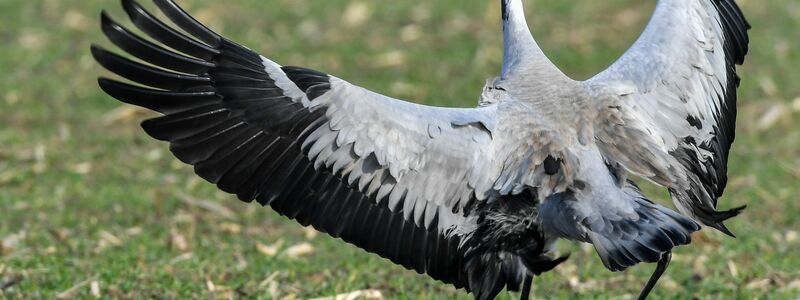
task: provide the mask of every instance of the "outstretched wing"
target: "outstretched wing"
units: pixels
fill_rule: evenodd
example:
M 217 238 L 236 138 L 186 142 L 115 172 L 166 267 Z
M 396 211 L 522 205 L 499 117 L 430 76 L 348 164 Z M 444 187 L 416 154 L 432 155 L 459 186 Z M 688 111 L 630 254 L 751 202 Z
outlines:
M 142 64 L 93 46 L 94 57 L 110 71 L 146 87 L 100 78 L 99 85 L 110 95 L 122 101 L 161 112 L 163 116 L 142 122 L 143 129 L 154 138 L 170 142 L 172 152 L 181 160 L 194 166 L 196 174 L 245 201 L 255 200 L 304 225 L 309 225 L 409 268 L 460 287 L 467 286 L 459 246 L 476 221 L 464 213 L 471 204 L 485 198 L 475 190 L 476 185 L 490 186 L 482 176 L 485 172 L 494 113 L 492 108 L 468 109 L 430 107 L 397 100 L 374 93 L 318 71 L 296 67 L 283 67 L 207 29 L 170 0 L 154 0 L 157 5 L 186 35 L 155 18 L 132 0 L 124 0 L 123 5 L 136 27 L 171 50 L 139 37 L 102 14 L 102 29 L 111 41 L 125 51 L 151 65 Z
M 625 129 L 628 140 L 606 153 L 628 169 L 668 186 L 679 209 L 694 218 L 730 234 L 721 221 L 738 214 L 740 209 L 723 212 L 715 211 L 717 200 L 722 194 L 727 181 L 726 168 L 730 146 L 734 139 L 736 112 L 736 92 L 739 82 L 735 66 L 742 63 L 748 50 L 748 24 L 734 0 L 660 0 L 651 21 L 638 41 L 616 62 L 606 70 L 590 80 L 590 84 L 609 87 L 622 99 L 620 109 L 624 115 L 621 127 L 637 127 L 638 133 Z M 673 162 L 667 167 L 660 166 L 657 156 L 642 155 L 643 149 L 655 149 Z M 663 178 L 662 173 L 675 173 L 672 184 Z

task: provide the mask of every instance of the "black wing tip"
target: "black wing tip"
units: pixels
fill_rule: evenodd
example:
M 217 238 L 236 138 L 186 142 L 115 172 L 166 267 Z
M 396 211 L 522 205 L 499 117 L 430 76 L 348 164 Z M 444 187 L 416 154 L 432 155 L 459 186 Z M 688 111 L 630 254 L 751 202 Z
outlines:
M 109 51 L 107 50 L 103 47 L 95 43 L 91 43 L 90 46 L 90 51 L 95 59 L 99 61 L 98 57 L 104 57 Z
M 140 4 L 134 0 L 121 0 L 121 5 L 126 13 L 134 24 L 137 24 L 139 22 L 147 20 L 157 21 L 158 19 L 149 12 Z
M 121 59 L 121 56 L 109 50 L 104 47 L 94 43 L 90 44 L 90 51 L 94 59 L 101 65 L 108 70 L 115 73 L 109 66 L 109 62 L 114 59 Z
M 101 27 L 103 28 L 120 27 L 120 26 L 110 15 L 106 10 L 102 10 L 100 14 Z
M 129 89 L 125 83 L 102 76 L 97 78 L 97 82 L 99 86 L 105 93 L 114 98 L 118 100 L 129 104 L 138 105 L 135 100 L 134 102 L 128 97 L 129 93 Z
M 138 9 L 142 7 L 134 0 L 121 0 L 120 2 L 124 9 L 127 11 L 130 9 Z
M 140 124 L 140 126 L 146 134 L 157 140 L 164 141 L 171 141 L 171 137 L 167 134 L 163 134 L 158 126 L 157 127 L 158 118 L 154 118 L 150 119 L 143 120 Z
M 101 46 L 93 43 L 90 46 L 90 51 L 93 57 L 98 63 L 109 71 L 113 72 L 109 67 L 109 61 L 115 56 L 112 52 Z M 102 86 L 101 81 L 104 82 L 111 79 L 100 77 L 97 82 Z
M 736 239 L 736 235 L 722 222 L 737 216 L 743 212 L 747 207 L 747 205 L 743 205 L 729 210 L 719 212 L 715 212 L 711 215 L 714 219 L 714 222 L 710 222 L 708 225 L 729 236 Z
M 733 0 L 715 0 L 714 4 L 720 16 L 722 26 L 724 31 L 726 47 L 726 51 L 736 65 L 743 65 L 745 58 L 749 51 L 749 39 L 748 31 L 752 27 L 744 15 L 739 5 Z
M 108 12 L 106 10 L 102 10 L 100 13 L 100 23 L 101 29 L 104 34 L 108 35 L 108 30 L 112 29 L 112 27 L 116 24 L 110 16 Z
M 119 86 L 121 83 L 115 80 L 103 76 L 99 76 L 97 80 L 98 84 L 102 90 L 106 92 L 107 94 L 109 89 L 113 89 Z
M 134 0 L 121 0 L 121 5 L 125 11 L 134 22 L 139 18 L 144 16 L 145 17 L 149 17 L 150 15 L 139 3 Z
M 213 46 L 219 46 L 223 39 L 220 35 L 211 30 L 189 14 L 180 6 L 172 0 L 153 0 L 157 7 L 171 20 L 179 27 L 185 30 L 199 39 Z
M 720 222 L 721 223 L 716 223 L 711 225 L 711 227 L 716 229 L 721 232 L 733 238 L 736 238 L 736 235 L 724 224 Z
M 101 76 L 97 80 L 99 87 L 107 94 L 116 99 L 126 103 L 135 105 L 139 106 L 142 105 L 135 101 L 130 97 L 132 92 L 136 89 L 136 87 L 110 78 Z
M 121 25 L 111 17 L 107 11 L 103 10 L 100 15 L 101 27 L 102 32 L 110 39 L 114 41 L 112 37 L 123 35 L 130 35 L 130 33 Z

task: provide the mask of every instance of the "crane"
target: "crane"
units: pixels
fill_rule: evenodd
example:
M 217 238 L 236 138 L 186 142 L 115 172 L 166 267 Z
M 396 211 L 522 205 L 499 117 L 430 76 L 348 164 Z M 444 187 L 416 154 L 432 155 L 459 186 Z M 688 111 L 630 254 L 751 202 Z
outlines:
M 639 297 L 646 298 L 670 262 L 672 248 L 691 243 L 691 234 L 706 225 L 733 236 L 723 222 L 739 214 L 745 206 L 719 211 L 716 202 L 725 189 L 728 157 L 735 130 L 737 76 L 736 65 L 741 65 L 748 50 L 747 22 L 734 0 L 659 0 L 651 21 L 633 46 L 606 70 L 586 81 L 571 80 L 544 55 L 528 28 L 521 0 L 501 0 L 504 59 L 500 76 L 486 83 L 476 108 L 447 108 L 415 104 L 375 93 L 329 74 L 303 67 L 283 66 L 208 29 L 171 0 L 153 0 L 172 25 L 158 19 L 134 0 L 120 1 L 135 27 L 151 38 L 146 39 L 101 13 L 101 29 L 112 43 L 139 61 L 124 57 L 93 44 L 91 50 L 99 64 L 136 85 L 102 77 L 98 81 L 102 90 L 120 101 L 150 109 L 161 114 L 140 124 L 149 136 L 169 143 L 171 152 L 204 179 L 245 202 L 256 201 L 282 215 L 428 276 L 472 293 L 476 299 L 492 299 L 505 288 L 528 298 L 534 276 L 553 269 L 568 257 L 554 257 L 553 244 L 561 239 L 591 243 L 607 269 L 618 272 L 642 262 L 658 264 Z M 630 177 L 641 177 L 668 189 L 678 212 L 648 200 Z

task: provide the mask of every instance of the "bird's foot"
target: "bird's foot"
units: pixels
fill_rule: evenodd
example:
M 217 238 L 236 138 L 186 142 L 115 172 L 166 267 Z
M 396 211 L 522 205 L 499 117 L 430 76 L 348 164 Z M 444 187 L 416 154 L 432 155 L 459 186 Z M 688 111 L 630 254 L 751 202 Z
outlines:
M 520 296 L 520 300 L 528 300 L 529 298 L 530 293 L 532 284 L 532 281 L 533 275 L 529 273 L 526 273 L 522 289 Z
M 640 293 L 637 299 L 642 300 L 646 299 L 654 287 L 655 285 L 667 268 L 670 262 L 672 257 L 671 252 L 667 252 L 661 255 L 661 259 L 658 261 L 657 266 L 654 272 Z

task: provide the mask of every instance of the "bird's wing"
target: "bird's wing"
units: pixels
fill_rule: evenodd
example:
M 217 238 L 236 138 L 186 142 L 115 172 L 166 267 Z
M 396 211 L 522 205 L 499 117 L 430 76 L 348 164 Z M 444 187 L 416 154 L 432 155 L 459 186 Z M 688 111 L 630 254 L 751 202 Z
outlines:
M 144 121 L 142 127 L 152 137 L 169 142 L 175 156 L 193 166 L 198 175 L 245 201 L 255 200 L 286 216 L 387 258 L 406 267 L 460 287 L 466 284 L 458 248 L 461 240 L 476 222 L 464 212 L 470 204 L 481 200 L 474 187 L 482 184 L 493 119 L 493 108 L 467 109 L 430 107 L 397 100 L 374 93 L 329 75 L 305 68 L 281 66 L 207 29 L 170 0 L 154 0 L 161 11 L 189 37 L 155 18 L 132 0 L 124 0 L 123 5 L 136 27 L 171 50 L 139 37 L 103 14 L 101 27 L 111 41 L 122 49 L 152 66 L 129 60 L 93 45 L 94 57 L 110 71 L 146 87 L 100 78 L 99 83 L 108 94 L 122 101 L 160 112 L 164 116 Z
M 748 50 L 748 24 L 734 0 L 660 0 L 653 16 L 642 35 L 623 56 L 606 70 L 588 81 L 588 84 L 610 88 L 620 102 L 608 106 L 622 112 L 619 117 L 599 139 L 608 156 L 629 170 L 669 187 L 678 208 L 683 212 L 706 224 L 727 232 L 721 222 L 740 211 L 715 212 L 717 200 L 722 194 L 727 181 L 726 168 L 730 146 L 734 139 L 736 112 L 736 92 L 739 82 L 735 66 L 742 63 Z M 614 137 L 621 137 L 624 142 L 614 141 Z

